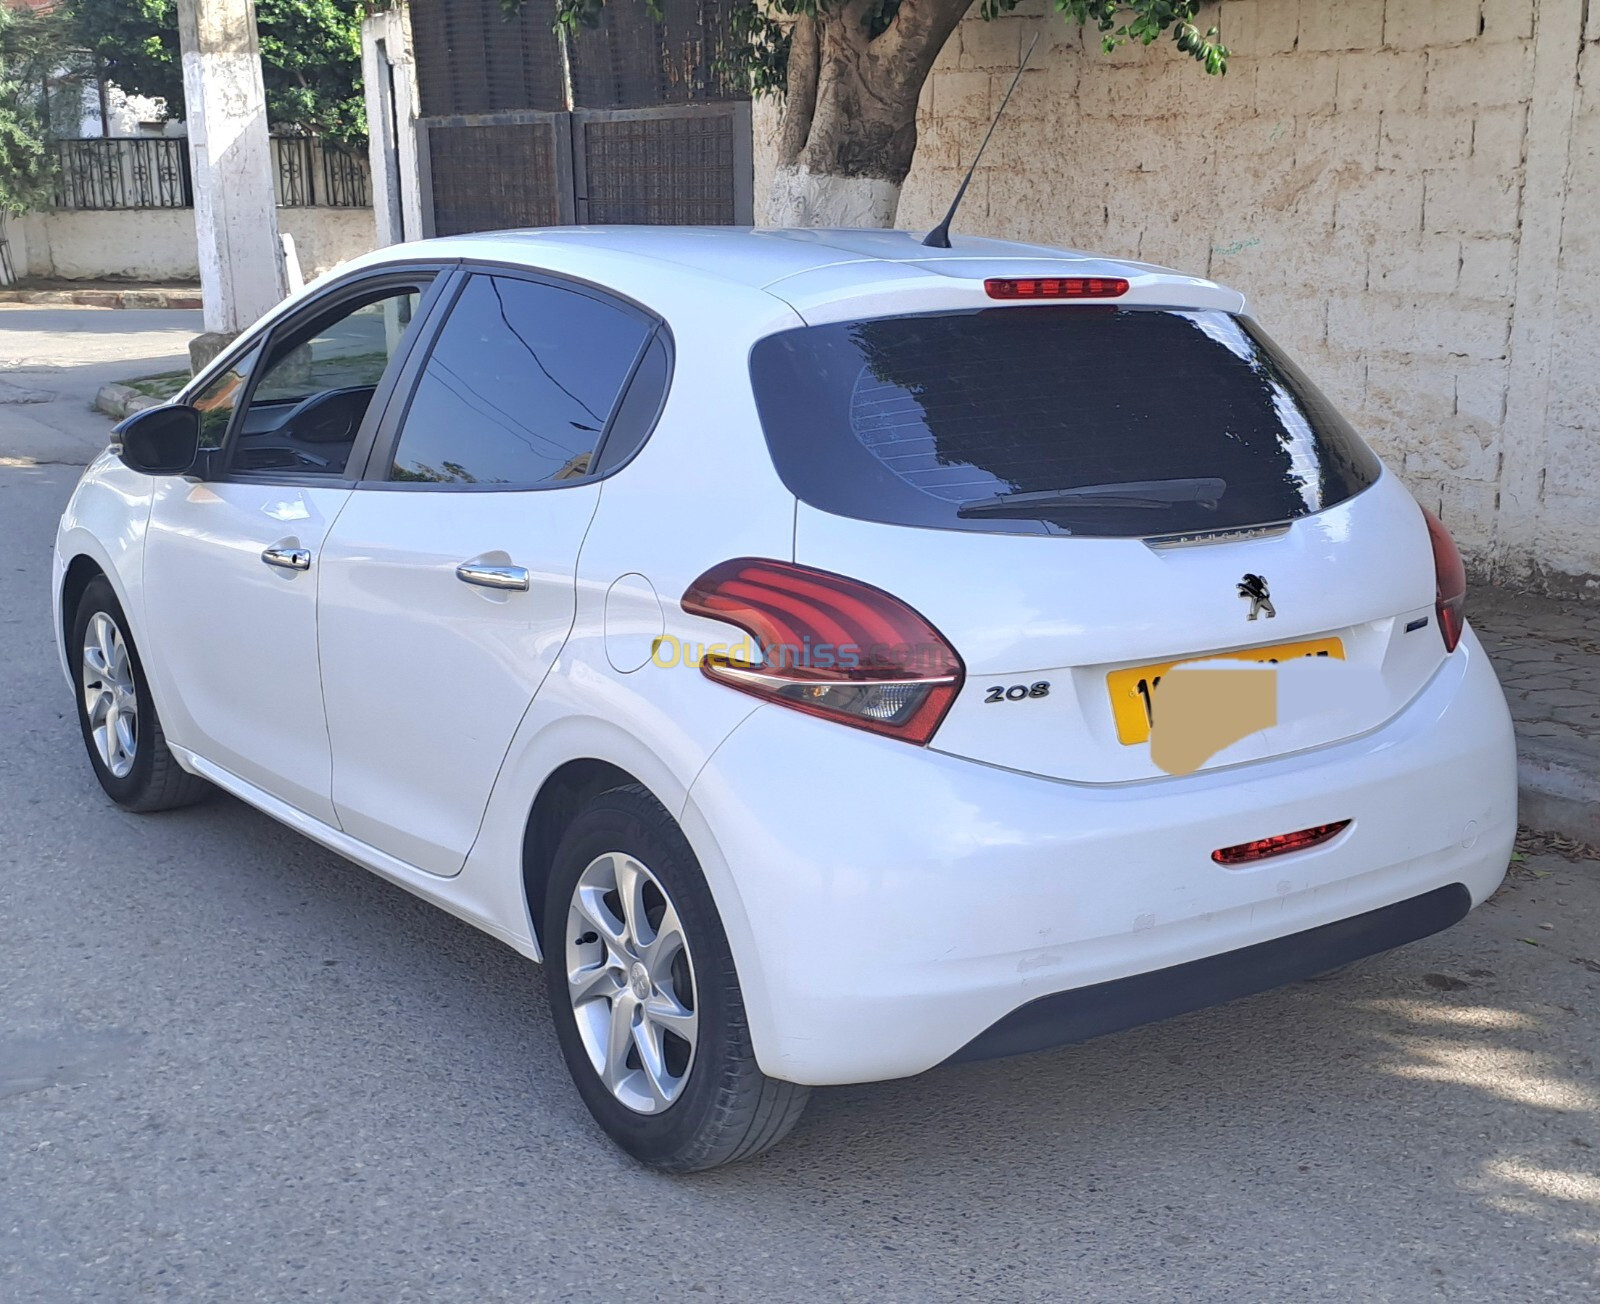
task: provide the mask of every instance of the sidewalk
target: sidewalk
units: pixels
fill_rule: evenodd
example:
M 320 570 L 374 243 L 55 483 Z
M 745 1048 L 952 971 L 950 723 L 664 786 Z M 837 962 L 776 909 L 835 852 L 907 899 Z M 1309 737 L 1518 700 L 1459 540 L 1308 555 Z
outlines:
M 12 303 L 37 305 L 94 307 L 120 309 L 200 309 L 202 304 L 199 284 L 177 284 L 171 285 L 124 282 L 54 281 L 26 278 L 13 285 L 0 287 L 0 304 Z
M 1562 602 L 1480 584 L 1469 591 L 1466 613 L 1499 672 L 1516 729 L 1519 755 L 1519 822 L 1532 829 L 1600 847 L 1600 603 Z

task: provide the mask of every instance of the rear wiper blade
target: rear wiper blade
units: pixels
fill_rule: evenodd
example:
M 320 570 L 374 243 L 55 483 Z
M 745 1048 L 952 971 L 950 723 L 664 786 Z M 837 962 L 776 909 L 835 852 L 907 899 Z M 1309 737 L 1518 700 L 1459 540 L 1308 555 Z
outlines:
M 1005 494 L 962 504 L 957 510 L 957 517 L 1031 517 L 1057 510 L 1128 508 L 1139 510 L 1159 509 L 1190 503 L 1213 508 L 1226 490 L 1226 480 L 1214 477 L 1141 481 L 1072 487 L 1053 490 Z

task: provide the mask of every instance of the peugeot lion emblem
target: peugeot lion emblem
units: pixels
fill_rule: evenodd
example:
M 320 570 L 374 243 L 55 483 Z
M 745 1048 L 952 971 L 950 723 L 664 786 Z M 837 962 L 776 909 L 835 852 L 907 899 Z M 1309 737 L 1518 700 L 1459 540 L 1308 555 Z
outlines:
M 1249 599 L 1251 604 L 1247 619 L 1254 622 L 1263 611 L 1267 618 L 1274 618 L 1276 614 L 1265 577 L 1247 572 L 1237 587 L 1239 596 Z

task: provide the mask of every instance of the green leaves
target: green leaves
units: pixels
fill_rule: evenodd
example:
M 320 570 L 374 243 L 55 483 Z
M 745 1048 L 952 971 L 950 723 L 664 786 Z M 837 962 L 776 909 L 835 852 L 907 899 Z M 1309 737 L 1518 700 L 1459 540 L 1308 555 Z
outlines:
M 1056 10 L 1081 26 L 1093 25 L 1104 34 L 1101 42 L 1104 52 L 1110 53 L 1129 40 L 1148 46 L 1170 29 L 1178 49 L 1202 63 L 1209 75 L 1225 74 L 1229 52 L 1217 39 L 1220 31 L 1214 26 L 1202 34 L 1192 21 L 1200 8 L 1200 0 L 1136 0 L 1122 5 L 1113 0 L 1054 0 Z
M 274 131 L 315 133 L 346 140 L 361 140 L 367 131 L 360 77 L 360 20 L 366 8 L 361 0 L 257 0 L 257 20 L 269 124 Z M 60 7 L 74 27 L 80 45 L 93 55 L 98 70 L 130 94 L 163 97 L 173 117 L 183 114 L 183 92 L 175 0 L 62 0 Z
M 1203 32 L 1193 23 L 1202 0 L 1051 0 L 1055 9 L 1070 22 L 1100 30 L 1103 50 L 1109 53 L 1131 40 L 1148 46 L 1169 30 L 1178 49 L 1201 63 L 1209 75 L 1225 75 L 1229 51 L 1220 43 L 1216 26 Z M 726 71 L 747 77 L 754 93 L 783 92 L 786 83 L 790 20 L 800 16 L 823 14 L 843 8 L 848 0 L 735 0 L 729 18 L 734 45 L 721 62 Z M 554 25 L 575 35 L 599 24 L 606 0 L 553 0 Z M 873 0 L 863 14 L 863 23 L 872 38 L 892 26 L 902 0 Z M 1021 0 L 977 0 L 978 14 L 987 21 L 1013 11 Z M 520 15 L 529 0 L 499 0 L 507 16 Z M 660 0 L 644 0 L 650 14 L 661 18 Z
M 66 26 L 53 11 L 14 10 L 0 4 L 0 213 L 19 214 L 49 203 L 55 173 L 54 156 L 49 147 L 47 84 L 71 75 L 77 62 Z

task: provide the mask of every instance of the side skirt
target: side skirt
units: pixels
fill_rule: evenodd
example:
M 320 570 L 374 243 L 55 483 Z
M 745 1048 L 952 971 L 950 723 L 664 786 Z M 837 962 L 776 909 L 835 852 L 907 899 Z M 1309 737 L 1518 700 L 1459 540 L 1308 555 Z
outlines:
M 184 768 L 205 778 L 227 792 L 328 849 L 446 911 L 490 935 L 532 960 L 540 959 L 526 938 L 519 937 L 489 919 L 452 889 L 462 876 L 446 879 L 417 868 L 320 821 L 189 750 L 173 746 L 171 750 Z

